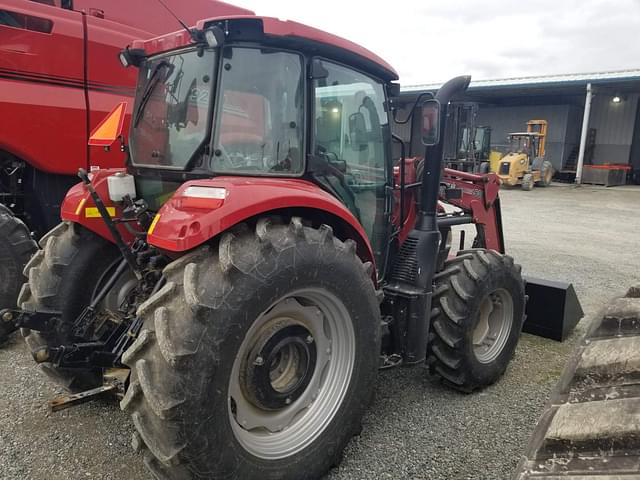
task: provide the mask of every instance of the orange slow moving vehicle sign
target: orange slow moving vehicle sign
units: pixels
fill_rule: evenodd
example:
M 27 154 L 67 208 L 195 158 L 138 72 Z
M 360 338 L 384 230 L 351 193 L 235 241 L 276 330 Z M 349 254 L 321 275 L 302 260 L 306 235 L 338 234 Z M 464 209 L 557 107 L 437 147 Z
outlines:
M 102 146 L 107 147 L 112 145 L 121 134 L 125 117 L 127 102 L 121 102 L 101 121 L 91 133 L 89 138 L 88 145 L 93 146 Z

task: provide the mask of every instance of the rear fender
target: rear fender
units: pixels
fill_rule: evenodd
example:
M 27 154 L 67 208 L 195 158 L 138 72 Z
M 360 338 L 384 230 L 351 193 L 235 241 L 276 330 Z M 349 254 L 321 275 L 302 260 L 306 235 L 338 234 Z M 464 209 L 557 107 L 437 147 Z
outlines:
M 111 242 L 115 242 L 106 225 L 100 216 L 88 190 L 83 183 L 78 183 L 71 188 L 67 193 L 63 201 L 61 208 L 61 217 L 63 221 L 70 221 L 79 224 L 88 229 L 101 236 Z M 89 174 L 94 188 L 107 208 L 113 219 L 119 218 L 122 213 L 120 207 L 112 202 L 109 198 L 107 178 L 117 172 L 126 171 L 123 169 L 100 169 Z M 120 224 L 116 224 L 126 243 L 132 243 L 135 237 Z
M 370 261 L 375 265 L 373 251 L 365 231 L 353 214 L 337 199 L 311 182 L 300 179 L 288 179 L 249 177 L 218 177 L 211 179 L 190 181 L 183 184 L 161 208 L 148 232 L 148 243 L 161 249 L 178 253 L 190 250 L 204 243 L 237 224 L 255 217 L 284 210 L 303 212 L 323 218 L 333 218 L 337 223 L 333 226 L 347 232 L 357 244 L 358 254 L 363 261 Z M 225 189 L 224 201 L 211 201 L 217 205 L 208 208 L 202 204 L 198 209 L 185 203 L 185 190 L 190 187 L 212 187 Z

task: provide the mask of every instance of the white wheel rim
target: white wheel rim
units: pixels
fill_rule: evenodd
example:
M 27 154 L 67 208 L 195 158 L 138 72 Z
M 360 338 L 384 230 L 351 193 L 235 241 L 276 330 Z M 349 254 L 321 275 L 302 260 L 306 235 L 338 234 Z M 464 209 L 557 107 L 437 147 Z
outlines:
M 343 303 L 333 294 L 322 288 L 310 288 L 293 292 L 281 299 L 260 315 L 248 330 L 235 358 L 229 383 L 228 402 L 229 419 L 235 438 L 246 451 L 258 457 L 269 460 L 275 460 L 291 456 L 307 447 L 322 434 L 334 418 L 342 403 L 349 387 L 355 361 L 355 334 L 349 314 Z M 256 406 L 242 388 L 241 371 L 266 330 L 275 332 L 281 324 L 302 326 L 310 332 L 315 349 L 315 366 L 309 382 L 300 395 L 287 406 L 271 411 Z
M 513 321 L 513 300 L 511 295 L 506 289 L 497 289 L 485 297 L 481 302 L 478 322 L 475 327 L 473 333 L 473 342 L 474 354 L 479 362 L 485 364 L 490 363 L 496 359 L 502 352 L 511 332 Z

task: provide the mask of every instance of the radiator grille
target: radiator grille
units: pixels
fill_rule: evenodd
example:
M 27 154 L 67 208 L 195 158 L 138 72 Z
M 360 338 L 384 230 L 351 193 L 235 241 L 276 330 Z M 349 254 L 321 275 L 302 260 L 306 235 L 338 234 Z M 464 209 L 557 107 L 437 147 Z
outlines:
M 409 236 L 402 245 L 394 266 L 393 273 L 393 279 L 403 281 L 409 283 L 415 283 L 417 277 L 418 269 L 416 252 L 418 241 L 418 239 Z

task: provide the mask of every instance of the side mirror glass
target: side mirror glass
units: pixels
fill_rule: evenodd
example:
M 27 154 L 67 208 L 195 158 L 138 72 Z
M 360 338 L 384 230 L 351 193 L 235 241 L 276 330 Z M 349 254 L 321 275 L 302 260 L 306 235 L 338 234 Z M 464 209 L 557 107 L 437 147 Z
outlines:
M 433 146 L 439 143 L 440 135 L 440 102 L 435 99 L 428 99 L 423 102 L 420 109 L 421 135 L 422 144 L 426 146 Z
M 364 151 L 368 146 L 368 138 L 365 119 L 364 115 L 360 111 L 349 115 L 349 138 L 351 149 L 354 151 Z

